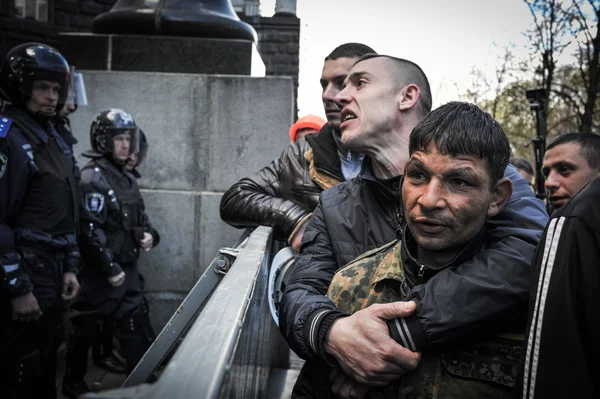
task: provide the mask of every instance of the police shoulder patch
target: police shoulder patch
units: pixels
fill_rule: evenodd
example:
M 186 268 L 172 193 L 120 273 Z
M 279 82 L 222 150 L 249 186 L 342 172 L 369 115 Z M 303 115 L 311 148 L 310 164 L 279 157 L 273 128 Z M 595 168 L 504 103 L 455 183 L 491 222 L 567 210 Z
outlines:
M 1 153 L 0 154 L 0 179 L 3 177 L 6 171 L 8 162 L 8 157 L 5 155 Z
M 12 120 L 11 119 L 6 117 L 0 116 L 0 138 L 5 138 L 7 135 L 10 128 L 12 124 Z
M 86 207 L 90 212 L 95 213 L 100 213 L 104 206 L 104 195 L 97 193 L 88 193 L 85 197 L 85 201 Z

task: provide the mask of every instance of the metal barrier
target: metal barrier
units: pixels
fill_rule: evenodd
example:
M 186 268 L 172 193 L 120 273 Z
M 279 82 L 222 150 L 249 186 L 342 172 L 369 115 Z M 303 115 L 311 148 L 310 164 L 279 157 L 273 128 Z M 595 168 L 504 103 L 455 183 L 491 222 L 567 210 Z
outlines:
M 203 307 L 197 316 L 179 347 L 156 382 L 152 384 L 143 383 L 151 373 L 149 366 L 139 367 L 144 363 L 143 359 L 121 389 L 97 393 L 87 393 L 83 398 L 159 399 L 200 398 L 263 398 L 268 396 L 270 370 L 287 368 L 289 349 L 271 317 L 267 300 L 268 271 L 273 251 L 272 228 L 258 227 L 250 235 L 231 266 L 207 301 L 202 301 Z M 183 333 L 172 329 L 177 320 L 172 318 L 161 334 L 175 335 Z M 155 364 L 163 358 L 159 356 L 162 351 L 152 354 L 150 349 L 144 358 L 147 362 L 154 356 Z M 185 312 L 187 297 L 178 311 Z M 152 345 L 160 349 L 165 346 L 166 341 L 159 345 Z

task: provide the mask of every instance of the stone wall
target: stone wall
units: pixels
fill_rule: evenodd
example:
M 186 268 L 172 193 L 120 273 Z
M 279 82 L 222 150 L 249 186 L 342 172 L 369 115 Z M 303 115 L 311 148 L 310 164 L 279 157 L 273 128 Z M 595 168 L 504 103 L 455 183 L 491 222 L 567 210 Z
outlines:
M 55 0 L 54 17 L 54 28 L 56 32 L 85 32 L 90 30 L 91 23 L 96 16 L 110 10 L 116 2 L 116 0 Z
M 289 138 L 285 133 L 291 122 L 293 113 L 292 82 L 289 77 L 256 78 L 241 76 L 226 76 L 162 73 L 84 71 L 88 101 L 95 106 L 81 107 L 71 117 L 72 129 L 80 143 L 74 148 L 77 155 L 89 147 L 89 123 L 100 110 L 115 107 L 122 108 L 130 112 L 148 137 L 149 151 L 145 162 L 140 169 L 142 176 L 140 183 L 150 221 L 161 235 L 160 245 L 150 252 L 142 254 L 140 268 L 146 279 L 146 288 L 151 305 L 151 315 L 154 326 L 160 330 L 215 256 L 219 247 L 234 245 L 242 231 L 229 226 L 220 220 L 219 207 L 222 194 L 236 181 L 257 171 L 279 155 L 289 142 Z M 82 165 L 88 160 L 78 155 L 78 162 Z M 262 106 L 255 106 L 258 98 Z
M 34 40 L 43 42 L 54 46 L 58 45 L 57 32 L 88 32 L 92 21 L 96 16 L 111 9 L 117 0 L 50 0 L 49 15 L 48 23 L 14 17 L 13 8 L 14 0 L 0 0 L 0 56 L 18 43 Z M 256 16 L 248 17 L 241 15 L 241 19 L 253 26 L 258 34 L 258 50 L 265 64 L 267 76 L 292 76 L 294 84 L 294 98 L 297 99 L 299 64 L 300 20 L 292 15 L 276 15 L 272 17 L 264 17 Z M 297 116 L 297 106 L 295 106 L 295 120 Z
M 272 17 L 240 17 L 246 22 L 252 25 L 257 32 L 258 38 L 258 50 L 265 64 L 267 76 L 289 76 L 293 77 L 294 83 L 294 98 L 297 99 L 299 67 L 300 37 L 300 19 L 291 15 L 280 16 L 276 15 Z M 297 119 L 297 104 L 295 107 L 295 119 Z
M 36 41 L 46 43 L 52 45 L 56 45 L 56 32 L 52 26 L 53 13 L 49 12 L 49 23 L 40 22 L 32 19 L 23 19 L 15 17 L 14 4 L 14 0 L 0 0 L 0 56 L 2 60 L 6 52 L 18 44 L 29 41 Z

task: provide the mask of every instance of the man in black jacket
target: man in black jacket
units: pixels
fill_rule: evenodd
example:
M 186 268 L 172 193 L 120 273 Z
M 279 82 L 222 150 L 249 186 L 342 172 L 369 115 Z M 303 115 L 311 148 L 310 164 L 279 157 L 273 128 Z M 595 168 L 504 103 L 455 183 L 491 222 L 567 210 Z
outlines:
M 237 227 L 254 227 L 260 225 L 272 226 L 277 239 L 290 243 L 296 251 L 299 247 L 305 225 L 318 202 L 318 193 L 341 182 L 355 177 L 360 169 L 361 155 L 354 152 L 343 150 L 341 146 L 339 129 L 341 109 L 333 100 L 342 88 L 342 84 L 353 63 L 362 55 L 375 52 L 370 47 L 357 43 L 346 43 L 336 48 L 326 57 L 321 77 L 322 99 L 327 117 L 327 123 L 319 132 L 289 146 L 277 159 L 253 176 L 242 179 L 228 190 L 222 198 L 220 208 L 221 218 L 230 225 Z
M 99 334 L 98 323 L 115 323 L 117 337 L 121 345 L 120 352 L 125 359 L 128 373 L 132 371 L 154 339 L 154 334 L 149 321 L 147 304 L 144 294 L 144 280 L 137 267 L 137 261 L 141 251 L 149 251 L 159 243 L 160 237 L 149 221 L 136 179 L 133 175 L 126 171 L 125 165 L 130 155 L 137 151 L 137 139 L 139 131 L 131 115 L 119 109 L 110 109 L 100 113 L 93 121 L 90 131 L 92 150 L 83 154 L 91 159 L 81 170 L 81 193 L 84 204 L 81 217 L 79 240 L 84 265 L 81 272 L 82 292 L 80 300 L 73 305 L 71 319 L 73 327 L 66 354 L 66 370 L 63 382 L 63 394 L 73 399 L 87 390 L 84 378 L 89 348 Z
M 600 177 L 593 180 L 559 210 L 554 213 L 537 249 L 533 265 L 533 274 L 529 308 L 528 334 L 525 341 L 522 395 L 524 399 L 562 397 L 574 397 L 584 399 L 598 398 L 600 394 L 600 365 L 598 361 L 600 354 L 600 313 L 599 309 L 600 299 L 600 208 Z M 594 153 L 595 160 L 600 162 L 600 154 Z
M 529 266 L 536 245 L 547 221 L 543 203 L 535 198 L 527 183 L 511 165 L 504 174 L 513 181 L 513 194 L 503 210 L 485 223 L 491 245 L 476 256 L 455 269 L 442 270 L 427 282 L 410 290 L 407 298 L 417 303 L 416 310 L 411 302 L 385 305 L 379 309 L 366 309 L 361 320 L 341 313 L 325 295 L 335 271 L 359 255 L 389 242 L 401 235 L 404 217 L 399 199 L 400 179 L 409 155 L 407 145 L 410 132 L 431 109 L 431 95 L 426 76 L 418 66 L 412 62 L 385 56 L 372 56 L 361 59 L 354 65 L 345 82 L 345 89 L 335 98 L 343 108 L 341 114 L 342 143 L 347 149 L 366 152 L 362 173 L 355 180 L 338 185 L 323 193 L 304 234 L 300 253 L 291 279 L 285 289 L 280 310 L 280 328 L 291 347 L 300 356 L 307 359 L 321 359 L 339 364 L 355 381 L 372 385 L 384 384 L 417 367 L 420 357 L 419 352 L 463 341 L 473 332 L 491 327 L 487 321 L 494 319 L 494 325 L 510 319 L 512 311 L 527 300 L 530 279 Z M 392 335 L 399 338 L 400 345 L 390 338 L 388 320 L 392 330 Z M 453 297 L 452 301 L 436 301 L 439 296 Z

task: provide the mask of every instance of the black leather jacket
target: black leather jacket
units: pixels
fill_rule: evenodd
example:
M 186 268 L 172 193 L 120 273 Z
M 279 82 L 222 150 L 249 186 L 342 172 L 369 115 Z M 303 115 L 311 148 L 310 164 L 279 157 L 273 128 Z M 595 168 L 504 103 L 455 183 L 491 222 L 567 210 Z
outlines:
M 220 214 L 223 221 L 235 227 L 255 227 L 261 225 L 272 226 L 277 239 L 287 241 L 297 225 L 313 211 L 318 203 L 319 194 L 324 190 L 333 186 L 344 180 L 342 173 L 333 131 L 326 124 L 320 132 L 290 145 L 277 159 L 254 175 L 243 179 L 233 185 L 223 196 L 220 205 Z

